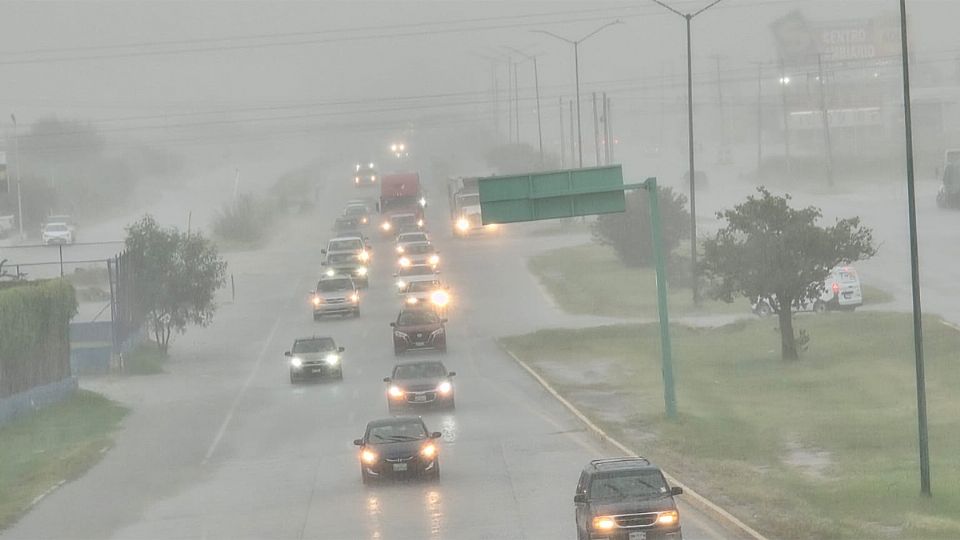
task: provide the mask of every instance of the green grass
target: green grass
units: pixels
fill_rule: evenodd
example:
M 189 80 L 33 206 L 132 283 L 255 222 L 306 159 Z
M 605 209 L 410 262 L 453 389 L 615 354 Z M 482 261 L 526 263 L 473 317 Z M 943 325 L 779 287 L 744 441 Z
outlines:
M 596 244 L 586 244 L 548 251 L 530 259 L 529 267 L 562 309 L 570 313 L 618 317 L 657 318 L 657 301 L 655 271 L 651 268 L 629 268 L 623 265 L 610 247 Z M 742 298 L 730 304 L 717 301 L 705 300 L 699 307 L 693 304 L 690 288 L 672 287 L 668 289 L 668 304 L 671 315 L 721 314 L 726 313 L 750 314 L 750 305 Z
M 869 285 L 862 285 L 862 290 L 863 300 L 865 305 L 874 305 L 892 302 L 895 298 L 891 293 L 877 287 Z
M 131 375 L 150 375 L 163 373 L 163 365 L 167 359 L 167 355 L 161 352 L 155 343 L 149 340 L 140 344 L 136 348 L 124 355 L 124 374 Z
M 64 402 L 16 419 L 0 429 L 0 530 L 12 524 L 29 506 L 36 497 L 62 480 L 70 480 L 76 478 L 98 461 L 103 454 L 102 450 L 112 444 L 111 435 L 127 412 L 125 408 L 97 394 L 82 390 Z
M 780 358 L 775 319 L 752 319 L 713 329 L 673 328 L 676 386 L 681 420 L 672 423 L 664 419 L 657 326 L 629 325 L 576 330 L 550 330 L 502 339 L 503 344 L 549 380 L 557 390 L 617 438 L 650 457 L 710 497 L 774 538 L 960 538 L 960 374 L 960 333 L 929 317 L 924 328 L 934 498 L 919 497 L 915 387 L 910 315 L 875 313 L 832 313 L 797 317 L 796 326 L 809 332 L 813 340 L 799 362 L 784 362 Z M 792 447 L 808 461 L 824 451 L 821 468 L 789 463 Z

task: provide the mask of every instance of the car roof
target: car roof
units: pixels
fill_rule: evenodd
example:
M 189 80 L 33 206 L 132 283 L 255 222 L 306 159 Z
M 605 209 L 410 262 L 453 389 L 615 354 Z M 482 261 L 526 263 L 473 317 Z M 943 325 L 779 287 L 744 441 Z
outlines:
M 416 359 L 406 359 L 395 362 L 395 366 L 408 365 L 435 364 L 443 365 L 442 360 L 433 358 L 420 358 Z
M 410 217 L 414 217 L 417 215 L 413 213 L 396 213 L 391 216 L 391 218 Z
M 383 418 L 369 421 L 367 424 L 367 428 L 388 425 L 395 425 L 409 423 L 413 421 L 422 423 L 422 418 L 418 416 L 394 416 L 396 417 Z
M 294 341 L 295 343 L 305 341 L 321 340 L 321 339 L 325 340 L 328 339 L 335 342 L 335 338 L 328 336 L 323 336 L 316 335 L 308 337 L 303 337 L 295 338 Z
M 335 237 L 330 239 L 328 243 L 336 241 L 349 240 L 362 240 L 362 237 L 359 233 L 355 235 L 344 235 Z
M 344 279 L 348 279 L 352 281 L 351 275 L 345 274 L 336 273 L 332 275 L 323 274 L 319 279 L 319 281 L 326 281 Z
M 427 233 L 425 231 L 421 231 L 417 230 L 419 231 L 408 231 L 402 232 L 398 234 L 398 242 L 401 236 L 407 236 L 420 235 L 427 236 Z
M 596 459 L 591 461 L 585 469 L 591 472 L 599 472 L 625 470 L 636 470 L 640 469 L 649 470 L 659 470 L 659 468 L 651 463 L 648 459 L 638 456 L 625 456 L 623 457 Z
M 432 242 L 428 240 L 424 241 L 419 241 L 409 242 L 410 247 L 414 247 L 422 245 L 431 246 L 432 248 Z
M 424 275 L 414 274 L 407 280 L 408 284 L 412 283 L 425 282 L 432 282 L 440 280 L 439 276 L 435 274 L 431 275 Z M 417 265 L 420 266 L 427 266 L 425 265 Z

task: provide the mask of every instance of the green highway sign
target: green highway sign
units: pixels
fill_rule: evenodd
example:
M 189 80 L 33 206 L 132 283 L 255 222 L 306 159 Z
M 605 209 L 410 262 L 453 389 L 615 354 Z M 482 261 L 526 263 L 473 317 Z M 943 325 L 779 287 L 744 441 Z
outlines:
M 479 191 L 483 224 L 520 222 L 621 212 L 625 212 L 624 185 L 621 165 L 481 178 L 479 182 Z

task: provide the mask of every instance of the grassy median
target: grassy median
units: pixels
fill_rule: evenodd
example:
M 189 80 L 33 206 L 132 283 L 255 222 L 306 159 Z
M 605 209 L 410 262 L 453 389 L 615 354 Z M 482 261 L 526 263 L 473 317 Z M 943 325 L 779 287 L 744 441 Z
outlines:
M 545 377 L 561 393 L 615 437 L 648 456 L 773 538 L 960 538 L 960 383 L 960 333 L 930 317 L 924 327 L 934 498 L 919 497 L 915 383 L 910 315 L 891 313 L 832 313 L 797 317 L 797 326 L 808 331 L 813 339 L 799 362 L 781 361 L 775 319 L 751 319 L 712 329 L 673 327 L 676 385 L 681 420 L 672 423 L 664 419 L 658 336 L 656 325 L 625 325 L 578 330 L 550 330 L 502 339 L 504 345 Z
M 18 418 L 0 429 L 0 529 L 9 526 L 28 508 L 34 499 L 61 481 L 76 478 L 99 460 L 103 454 L 103 450 L 112 444 L 111 435 L 127 412 L 125 408 L 97 394 L 82 390 L 70 399 L 30 415 Z
M 570 313 L 617 317 L 657 318 L 657 305 L 655 271 L 651 268 L 631 268 L 624 266 L 611 247 L 597 244 L 586 244 L 578 246 L 555 249 L 533 257 L 529 261 L 530 269 L 562 309 Z M 689 287 L 671 287 L 668 292 L 668 303 L 671 315 L 686 316 L 751 313 L 749 303 L 741 297 L 731 304 L 705 299 L 699 307 L 693 304 Z M 894 298 L 888 293 L 875 287 L 863 286 L 864 304 L 873 305 L 888 302 Z

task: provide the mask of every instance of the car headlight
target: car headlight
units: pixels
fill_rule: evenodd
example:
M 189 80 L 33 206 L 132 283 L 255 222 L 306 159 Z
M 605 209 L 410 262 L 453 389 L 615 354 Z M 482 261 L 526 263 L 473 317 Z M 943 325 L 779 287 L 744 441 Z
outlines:
M 370 179 L 371 181 L 375 181 L 377 180 L 377 176 L 375 175 L 371 175 Z
M 335 274 L 335 270 L 333 269 L 329 269 L 326 271 L 326 275 L 329 277 L 333 277 Z
M 398 245 L 396 248 L 397 253 L 400 254 L 404 253 L 404 248 L 402 245 Z
M 378 454 L 373 451 L 368 449 L 364 449 L 361 453 L 361 460 L 365 463 L 371 465 L 377 462 L 378 458 Z
M 356 271 L 359 276 L 366 276 L 368 272 L 368 271 L 367 267 L 363 266 L 359 266 Z
M 385 223 L 382 223 L 381 227 L 384 231 L 388 231 L 391 230 L 392 226 L 391 223 L 387 222 L 383 222 Z
M 314 306 L 319 306 L 322 302 L 322 298 L 318 296 L 314 296 L 312 299 L 312 302 Z
M 675 525 L 679 520 L 679 515 L 677 511 L 666 511 L 668 512 L 663 512 L 658 515 L 656 523 L 663 526 L 668 526 Z
M 465 218 L 460 218 L 456 223 L 456 227 L 461 231 L 466 231 L 468 230 L 470 226 L 469 221 Z
M 440 259 L 438 255 L 435 254 L 430 256 L 429 260 L 430 264 L 434 265 L 438 264 Z
M 406 267 L 410 266 L 411 262 L 409 258 L 405 257 L 401 257 L 398 261 L 398 262 L 401 267 Z
M 395 337 L 400 338 L 408 338 L 408 334 L 405 333 L 400 331 L 395 331 L 394 334 Z
M 431 443 L 428 443 L 421 448 L 421 455 L 426 458 L 433 458 L 437 453 L 437 446 Z
M 338 355 L 336 354 L 331 354 L 333 353 L 329 354 L 325 357 L 325 362 L 329 365 L 335 365 L 339 363 L 340 359 Z
M 361 223 L 363 224 L 367 224 L 368 222 L 368 218 L 365 217 L 361 219 Z
M 444 307 L 448 304 L 449 300 L 449 295 L 445 291 L 441 290 L 436 290 L 431 295 L 431 299 L 432 303 L 440 307 Z
M 443 381 L 438 385 L 437 390 L 440 394 L 446 395 L 450 393 L 452 389 L 452 384 L 448 381 Z
M 417 299 L 419 298 L 411 296 L 406 298 L 406 303 L 412 305 L 417 304 L 419 300 Z
M 292 357 L 290 361 L 291 366 L 298 368 L 302 367 L 303 363 L 302 359 L 298 357 Z
M 593 518 L 592 522 L 592 526 L 595 530 L 608 531 L 613 529 L 616 527 L 616 523 L 613 517 L 607 516 L 598 516 Z
M 431 332 L 431 336 L 438 336 L 445 333 L 445 331 L 443 327 L 440 328 Z
M 422 228 L 424 225 L 424 221 L 423 219 L 419 219 L 417 222 L 417 226 Z
M 388 392 L 391 397 L 396 398 L 403 398 L 404 394 L 403 390 L 397 386 L 393 385 L 394 386 L 390 386 Z
M 359 255 L 359 259 L 364 262 L 368 261 L 370 259 L 370 255 L 367 251 L 362 251 Z
M 355 303 L 359 302 L 359 294 L 357 293 L 353 293 L 350 297 L 351 302 Z
M 421 197 L 418 201 L 421 207 L 425 207 L 427 202 L 425 198 L 423 197 Z
M 403 280 L 399 280 L 396 282 L 398 289 L 403 289 L 408 285 Z

